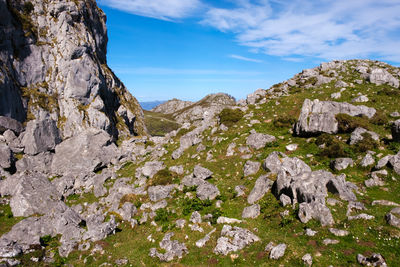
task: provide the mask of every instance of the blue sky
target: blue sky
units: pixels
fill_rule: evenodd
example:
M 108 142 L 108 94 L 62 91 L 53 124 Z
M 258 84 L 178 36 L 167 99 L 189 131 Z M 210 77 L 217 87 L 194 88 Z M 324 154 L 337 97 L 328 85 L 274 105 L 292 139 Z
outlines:
M 272 85 L 287 79 L 304 69 L 314 67 L 322 62 L 338 59 L 367 58 L 385 61 L 398 66 L 400 61 L 400 0 L 321 0 L 317 1 L 305 0 L 222 0 L 218 1 L 204 0 L 98 0 L 98 4 L 106 12 L 109 39 L 108 52 L 108 64 L 136 98 L 140 101 L 167 100 L 175 97 L 184 100 L 198 100 L 210 93 L 223 92 L 228 93 L 239 99 L 259 88 L 268 88 Z

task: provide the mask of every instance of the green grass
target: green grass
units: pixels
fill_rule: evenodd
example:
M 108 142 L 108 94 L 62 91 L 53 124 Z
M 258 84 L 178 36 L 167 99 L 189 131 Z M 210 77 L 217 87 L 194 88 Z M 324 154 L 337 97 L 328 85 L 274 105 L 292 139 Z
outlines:
M 155 136 L 163 136 L 168 133 L 174 130 L 177 130 L 180 126 L 180 124 L 175 121 L 172 116 L 164 114 L 148 111 L 144 111 L 145 117 L 145 123 L 150 135 Z

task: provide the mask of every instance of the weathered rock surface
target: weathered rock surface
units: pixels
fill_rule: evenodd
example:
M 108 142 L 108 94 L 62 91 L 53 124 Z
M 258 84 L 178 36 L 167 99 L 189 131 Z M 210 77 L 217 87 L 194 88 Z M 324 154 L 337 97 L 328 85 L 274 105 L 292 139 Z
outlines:
M 150 111 L 166 114 L 171 114 L 183 109 L 194 104 L 193 102 L 189 101 L 185 101 L 174 98 L 174 99 L 168 101 L 157 106 Z
M 110 137 L 105 131 L 93 129 L 87 129 L 79 134 L 62 142 L 56 146 L 54 157 L 52 162 L 51 169 L 54 174 L 62 175 L 70 173 L 75 174 L 87 173 L 96 171 L 108 165 L 112 159 L 116 158 L 117 152 L 116 146 L 111 142 Z
M 6 4 L 6 1 L 0 1 L 2 22 L 1 29 L 2 40 L 0 75 L 2 81 L 0 85 L 0 116 L 5 116 L 21 122 L 25 121 L 27 117 L 31 119 L 42 120 L 41 113 L 47 113 L 56 122 L 62 138 L 70 137 L 89 127 L 104 130 L 115 137 L 119 135 L 145 134 L 146 128 L 144 124 L 143 113 L 136 99 L 132 97 L 123 85 L 107 66 L 106 57 L 107 40 L 106 19 L 104 14 L 98 7 L 95 1 L 63 1 L 59 2 L 32 0 L 33 8 L 27 14 L 22 1 L 13 1 Z M 17 133 L 21 130 L 19 125 L 5 127 Z M 21 25 L 21 17 L 25 17 L 25 24 Z M 26 22 L 31 26 L 26 28 Z
M 379 135 L 374 132 L 366 130 L 366 129 L 359 127 L 352 132 L 352 133 L 350 137 L 350 144 L 353 145 L 364 139 L 363 135 L 366 133 L 368 133 L 374 141 L 379 141 Z
M 270 253 L 269 258 L 272 259 L 276 260 L 284 256 L 287 246 L 287 245 L 282 243 L 272 248 Z
M 245 163 L 244 170 L 244 177 L 245 177 L 256 174 L 259 170 L 261 166 L 261 163 L 253 161 L 248 161 Z
M 249 206 L 244 208 L 242 214 L 242 218 L 257 218 L 260 214 L 260 205 L 258 204 L 253 204 L 255 205 Z
M 303 104 L 298 121 L 294 126 L 294 130 L 297 135 L 304 136 L 322 133 L 337 133 L 338 129 L 338 123 L 335 117 L 336 114 L 343 113 L 352 116 L 359 116 L 364 115 L 370 118 L 376 113 L 375 109 L 360 105 L 356 106 L 347 103 L 328 101 L 321 101 L 317 99 L 313 100 L 306 99 Z
M 264 176 L 260 176 L 256 181 L 255 185 L 249 195 L 247 199 L 247 200 L 249 204 L 253 204 L 259 200 L 271 189 L 273 183 L 270 179 L 269 180 L 267 175 L 262 175 Z
M 386 267 L 387 265 L 385 260 L 381 254 L 374 253 L 370 256 L 372 257 L 366 257 L 361 254 L 358 254 L 357 256 L 357 260 L 359 264 L 366 266 L 375 266 Z
M 381 68 L 373 68 L 367 76 L 367 78 L 370 82 L 375 84 L 378 85 L 387 84 L 394 87 L 399 88 L 399 80 L 397 79 L 386 70 Z
M 333 170 L 340 171 L 348 168 L 349 167 L 353 167 L 354 163 L 352 159 L 350 158 L 337 158 L 331 162 L 331 166 Z
M 246 140 L 246 144 L 250 147 L 256 150 L 263 148 L 264 148 L 267 143 L 270 143 L 275 141 L 276 139 L 274 136 L 266 134 L 258 133 L 254 131 L 252 131 L 248 138 Z
M 237 227 L 233 227 L 229 225 L 224 225 L 221 233 L 221 237 L 218 238 L 216 247 L 214 249 L 214 253 L 217 254 L 228 255 L 230 252 L 234 252 L 242 249 L 252 243 L 259 241 L 259 237 L 258 237 L 248 230 L 243 228 Z
M 18 121 L 9 117 L 1 116 L 0 117 L 0 132 L 1 134 L 8 130 L 10 130 L 14 132 L 14 133 L 18 135 L 23 129 L 23 128 L 22 124 Z M 5 107 L 7 107 L 7 105 L 1 105 L 0 108 L 1 109 Z M 1 99 L 3 100 L 3 98 L 0 98 Z M 2 92 L 1 89 L 0 92 Z
M 171 191 L 175 188 L 175 185 L 168 185 L 162 186 L 164 185 L 159 185 L 157 186 L 150 186 L 148 189 L 148 194 L 151 201 L 156 202 L 160 200 L 164 199 L 170 196 Z
M 0 141 L 0 168 L 7 169 L 12 167 L 14 161 L 14 157 L 12 152 L 10 148 L 4 143 L 1 143 Z
M 171 240 L 171 237 L 175 236 L 174 235 L 174 233 L 170 232 L 165 235 L 163 239 L 159 244 L 161 249 L 165 249 L 165 253 L 162 253 L 158 252 L 156 248 L 151 248 L 150 251 L 149 256 L 153 257 L 157 257 L 162 261 L 167 262 L 171 261 L 176 258 L 182 258 L 183 256 L 184 255 L 188 253 L 188 249 L 184 243 L 181 243 L 176 240 Z
M 246 100 L 247 104 L 249 104 L 253 105 L 257 103 L 260 100 L 266 96 L 266 90 L 262 89 L 259 89 L 254 92 L 248 95 L 247 96 Z

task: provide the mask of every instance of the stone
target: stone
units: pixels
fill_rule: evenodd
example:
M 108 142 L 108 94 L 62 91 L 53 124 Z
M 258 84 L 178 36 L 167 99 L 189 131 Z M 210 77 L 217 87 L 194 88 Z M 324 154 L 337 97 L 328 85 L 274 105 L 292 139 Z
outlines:
M 178 165 L 180 166 L 171 166 L 169 169 L 169 171 L 177 173 L 179 175 L 183 175 L 184 173 L 184 169 L 182 165 Z
M 337 99 L 341 98 L 341 92 L 335 92 L 337 93 L 332 93 L 331 96 L 332 99 Z
M 331 162 L 331 166 L 333 170 L 339 171 L 347 169 L 349 167 L 353 167 L 354 165 L 354 163 L 352 159 L 350 158 L 337 158 Z
M 385 219 L 388 224 L 395 227 L 400 228 L 400 219 L 396 216 L 390 212 L 385 215 Z
M 286 196 L 288 195 L 282 194 L 281 194 L 279 198 L 282 206 L 284 206 L 282 207 L 288 206 L 292 204 L 291 201 L 290 197 Z
M 308 236 L 315 236 L 317 232 L 318 231 L 312 231 L 314 230 L 308 228 L 305 230 L 305 234 Z
M 373 68 L 370 72 L 368 76 L 367 75 L 367 80 L 374 84 L 379 85 L 387 84 L 396 88 L 399 88 L 399 80 L 397 79 L 391 74 L 386 70 L 381 68 Z
M 199 178 L 203 180 L 207 179 L 212 177 L 213 173 L 213 172 L 205 168 L 200 166 L 201 165 L 195 165 L 193 173 L 194 177 Z
M 55 152 L 51 166 L 51 169 L 54 174 L 61 175 L 72 173 L 75 174 L 94 172 L 110 164 L 112 159 L 116 158 L 117 148 L 111 141 L 111 136 L 104 131 L 93 129 L 87 129 L 79 134 L 64 141 L 56 146 Z
M 312 255 L 308 253 L 306 254 L 302 257 L 302 259 L 303 263 L 307 266 L 312 266 L 313 260 L 312 256 L 310 256 Z
M 3 238 L 0 238 L 0 257 L 3 258 L 11 258 L 16 257 L 22 254 L 23 251 L 22 248 L 17 242 Z
M 266 134 L 258 133 L 254 131 L 254 132 L 251 133 L 246 140 L 246 145 L 256 150 L 258 150 L 265 147 L 267 143 L 271 143 L 277 140 L 276 139 L 274 136 Z
M 133 203 L 129 202 L 125 202 L 119 210 L 116 211 L 119 213 L 123 220 L 128 221 L 130 221 L 132 217 L 133 216 L 137 213 L 137 209 L 134 205 Z
M 255 204 L 251 206 L 249 206 L 244 208 L 242 214 L 242 218 L 257 218 L 260 214 L 260 206 L 259 204 Z
M 357 97 L 353 99 L 352 98 L 352 102 L 361 103 L 370 101 L 369 100 L 369 98 L 368 97 L 364 95 L 361 95 Z
M 391 158 L 394 156 L 392 155 L 388 155 L 386 156 L 385 156 L 379 160 L 377 164 L 375 165 L 375 169 L 379 170 L 386 166 Z
M 24 152 L 29 155 L 35 155 L 39 153 L 54 150 L 57 144 L 58 144 L 62 141 L 55 121 L 49 118 L 39 120 L 32 120 L 27 123 L 26 131 L 24 136 L 22 139 L 22 144 L 24 147 Z
M 237 219 L 231 218 L 229 218 L 221 216 L 222 217 L 218 217 L 217 222 L 219 224 L 226 224 L 241 223 L 242 221 Z
M 226 155 L 227 157 L 231 157 L 231 156 L 235 155 L 235 151 L 236 145 L 235 143 L 231 143 L 231 145 L 230 143 L 227 149 Z
M 205 237 L 197 241 L 196 241 L 195 245 L 200 248 L 204 247 L 205 245 L 209 240 L 211 236 L 216 230 L 216 228 L 213 229 L 213 230 L 208 233 Z
M 315 220 L 321 221 L 320 222 L 322 226 L 326 226 L 333 225 L 334 221 L 331 213 L 329 209 L 324 205 L 320 203 L 314 202 L 309 203 L 303 202 L 304 203 L 300 203 L 298 215 L 302 223 L 306 223 L 312 219 L 317 219 Z
M 252 105 L 256 104 L 259 100 L 266 96 L 267 93 L 266 90 L 262 89 L 259 89 L 254 92 L 254 93 L 247 95 L 247 96 L 246 100 L 247 104 Z
M 177 228 L 181 229 L 184 228 L 185 224 L 186 224 L 186 220 L 182 219 L 180 219 L 175 222 Z
M 285 147 L 287 151 L 292 152 L 296 150 L 297 150 L 298 146 L 298 144 L 290 144 Z
M 362 160 L 361 159 L 360 166 L 364 167 L 364 168 L 375 164 L 375 160 L 371 154 L 369 153 L 368 152 Z
M 141 174 L 146 177 L 151 178 L 159 171 L 165 168 L 165 166 L 163 162 L 159 161 L 149 161 L 144 164 L 144 166 L 139 170 L 141 170 Z
M 220 254 L 225 256 L 231 252 L 235 252 L 244 248 L 252 243 L 260 241 L 259 237 L 253 234 L 253 233 L 246 229 L 238 227 L 233 227 L 229 225 L 224 225 L 221 232 L 221 237 L 218 238 L 216 247 L 213 250 L 215 254 Z
M 366 257 L 361 254 L 357 254 L 357 262 L 362 265 L 367 266 L 374 266 L 387 267 L 387 264 L 384 258 L 381 254 L 373 253 L 370 257 Z
M 393 206 L 400 207 L 400 204 L 390 201 L 386 200 L 375 200 L 373 201 L 372 201 L 371 205 L 373 206 L 377 205 L 388 206 Z
M 357 220 L 361 219 L 366 220 L 371 220 L 375 218 L 374 216 L 363 213 L 353 216 L 347 216 L 348 218 L 348 220 Z
M 348 231 L 334 228 L 329 228 L 329 231 L 336 236 L 337 236 L 341 237 L 349 235 L 349 232 Z
M 400 142 L 400 120 L 396 120 L 392 125 L 391 129 L 393 141 L 398 142 Z
M 22 132 L 23 128 L 22 124 L 18 121 L 12 118 L 3 116 L 0 116 L 0 134 L 2 134 L 6 131 L 9 130 L 13 131 L 16 135 L 18 135 Z
M 235 186 L 235 190 L 237 198 L 238 197 L 243 196 L 245 195 L 246 187 L 242 185 L 237 185 L 239 186 Z
M 198 211 L 194 211 L 191 216 L 190 218 L 190 222 L 195 223 L 201 223 L 202 221 L 202 219 L 200 213 Z
M 207 200 L 205 199 L 213 200 L 218 196 L 220 195 L 220 190 L 219 192 L 218 187 L 208 182 L 205 181 L 202 183 L 197 187 L 196 194 L 197 197 L 202 200 Z
M 0 141 L 0 168 L 7 169 L 11 168 L 13 165 L 15 160 L 12 152 L 10 148 L 4 143 L 1 143 Z
M 244 166 L 244 177 L 250 176 L 251 175 L 255 175 L 259 170 L 261 166 L 261 163 L 249 160 L 249 161 L 246 162 Z
M 284 256 L 287 246 L 287 245 L 282 243 L 278 245 L 273 248 L 272 249 L 270 253 L 269 258 L 272 259 L 276 260 Z
M 264 176 L 261 176 L 257 179 L 255 184 L 247 199 L 247 201 L 249 204 L 253 204 L 262 198 L 263 198 L 266 193 L 271 189 L 273 183 L 270 179 L 269 180 L 267 175 L 262 175 Z
M 282 170 L 283 170 L 287 173 L 293 176 L 306 172 L 311 172 L 311 168 L 301 160 L 295 157 L 294 158 L 290 158 L 285 155 L 285 154 L 277 152 L 273 152 L 264 160 L 263 165 L 264 169 L 273 173 L 277 174 Z
M 169 262 L 175 259 L 176 258 L 181 259 L 184 255 L 188 253 L 188 250 L 185 244 L 180 242 L 176 240 L 171 240 L 171 239 L 174 235 L 174 233 L 170 232 L 171 233 L 167 233 L 159 244 L 161 249 L 165 250 L 165 253 L 159 253 L 156 248 L 151 248 L 150 251 L 149 256 L 155 258 L 153 257 L 158 257 L 161 261 L 165 262 Z
M 396 111 L 397 112 L 392 112 L 390 115 L 391 117 L 396 118 L 400 117 L 400 113 Z
M 371 131 L 369 131 L 363 128 L 359 127 L 352 132 L 352 133 L 350 137 L 350 145 L 353 145 L 364 139 L 363 134 L 367 133 L 371 135 L 372 139 L 376 141 L 379 141 L 379 135 Z
M 359 116 L 364 115 L 370 118 L 375 115 L 376 111 L 375 109 L 360 105 L 356 106 L 344 102 L 322 101 L 317 99 L 313 100 L 306 99 L 303 104 L 299 118 L 294 127 L 294 131 L 297 135 L 302 136 L 314 135 L 321 133 L 327 133 L 332 134 L 338 132 L 338 123 L 335 116 L 340 113 L 344 113 L 353 116 Z
M 322 241 L 325 246 L 330 245 L 334 245 L 339 243 L 339 242 L 338 240 L 328 239 L 329 238 L 325 239 Z
M 151 201 L 156 202 L 163 199 L 170 197 L 170 195 L 172 191 L 175 187 L 175 185 L 168 185 L 162 186 L 164 185 L 159 185 L 157 186 L 150 186 L 148 189 L 148 195 Z

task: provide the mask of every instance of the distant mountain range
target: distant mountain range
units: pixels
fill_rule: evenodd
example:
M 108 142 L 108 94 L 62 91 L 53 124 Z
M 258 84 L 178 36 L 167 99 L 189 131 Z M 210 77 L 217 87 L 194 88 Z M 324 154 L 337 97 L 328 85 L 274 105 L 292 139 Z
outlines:
M 149 101 L 147 102 L 139 102 L 142 108 L 142 109 L 146 110 L 150 110 L 157 106 L 166 102 L 167 101 Z

